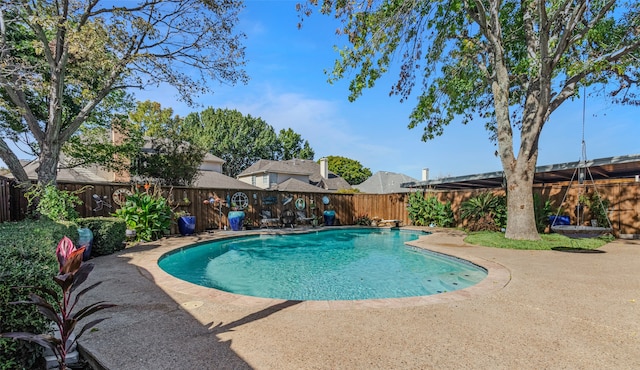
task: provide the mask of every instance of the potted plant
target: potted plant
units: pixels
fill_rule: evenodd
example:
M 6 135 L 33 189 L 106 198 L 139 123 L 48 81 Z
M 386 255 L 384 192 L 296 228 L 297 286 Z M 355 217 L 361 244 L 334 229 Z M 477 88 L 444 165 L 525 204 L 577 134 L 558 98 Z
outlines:
M 191 215 L 186 211 L 179 211 L 175 213 L 175 214 L 180 234 L 184 236 L 191 235 L 195 233 L 196 223 L 196 217 Z

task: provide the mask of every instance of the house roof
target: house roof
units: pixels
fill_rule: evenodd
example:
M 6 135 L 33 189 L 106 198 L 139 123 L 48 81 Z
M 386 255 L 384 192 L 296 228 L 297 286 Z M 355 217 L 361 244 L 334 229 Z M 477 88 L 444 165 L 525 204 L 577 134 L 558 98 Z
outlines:
M 237 176 L 241 177 L 267 173 L 278 173 L 294 175 L 303 175 L 310 176 L 317 170 L 319 175 L 319 164 L 311 160 L 298 159 L 279 161 L 260 159 L 243 171 Z
M 409 188 L 404 188 L 399 185 L 410 182 L 416 182 L 417 180 L 404 174 L 384 171 L 378 171 L 362 183 L 358 185 L 352 186 L 364 193 L 382 194 L 395 193 L 403 193 L 413 191 Z
M 322 192 L 326 192 L 326 190 L 321 188 L 299 180 L 294 178 L 289 178 L 289 179 L 279 184 L 275 185 L 275 187 L 271 187 L 270 190 L 273 190 L 289 192 L 306 192 L 313 193 Z
M 62 167 L 58 169 L 57 181 L 64 182 L 89 183 L 109 183 L 108 179 L 101 176 L 96 171 L 89 168 L 78 167 L 70 168 Z M 36 171 L 39 166 L 39 161 L 36 159 L 28 162 L 23 167 L 27 175 L 30 180 L 37 180 L 38 176 Z M 63 167 L 64 156 L 61 154 L 61 161 Z M 7 174 L 7 177 L 13 178 L 12 174 Z
M 341 177 L 330 171 L 328 173 L 328 178 L 323 178 L 320 171 L 320 164 L 312 160 L 300 159 L 294 159 L 282 161 L 278 161 L 261 159 L 240 173 L 237 177 L 243 177 L 257 175 L 261 175 L 267 173 L 275 173 L 291 175 L 305 176 L 309 176 L 309 183 L 315 187 L 319 187 L 325 190 L 334 191 L 342 189 L 350 189 L 351 185 Z
M 238 180 L 215 171 L 199 171 L 199 174 L 192 186 L 198 188 L 221 188 L 232 189 L 253 190 L 257 191 L 262 189 L 247 183 Z
M 423 188 L 427 187 L 435 189 L 469 189 L 492 188 L 502 187 L 504 180 L 504 171 L 491 172 L 479 174 L 444 178 L 424 181 L 408 182 L 400 185 L 404 187 L 414 187 Z M 588 168 L 594 180 L 630 178 L 640 174 L 640 154 L 619 156 L 584 161 L 584 166 Z M 536 167 L 536 172 L 534 176 L 534 184 L 540 184 L 567 181 L 571 180 L 580 164 L 579 161 L 540 166 Z

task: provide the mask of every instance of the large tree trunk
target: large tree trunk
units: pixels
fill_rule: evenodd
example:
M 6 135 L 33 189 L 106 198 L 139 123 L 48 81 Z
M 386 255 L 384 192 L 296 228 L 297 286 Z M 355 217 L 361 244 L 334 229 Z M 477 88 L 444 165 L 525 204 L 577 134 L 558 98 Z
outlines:
M 50 144 L 52 145 L 43 146 L 39 158 L 39 166 L 36 171 L 38 174 L 38 185 L 44 185 L 55 184 L 57 180 L 57 174 L 59 159 L 60 149 L 60 144 Z
M 15 179 L 20 182 L 28 182 L 29 180 L 27 175 L 19 160 L 12 150 L 8 146 L 4 140 L 0 140 L 0 157 L 5 163 L 8 167 Z
M 535 159 L 526 163 L 516 163 L 512 170 L 505 171 L 507 182 L 507 211 L 508 213 L 505 237 L 509 239 L 524 240 L 541 240 L 536 227 L 532 186 L 535 172 Z M 523 159 L 519 162 L 525 162 Z

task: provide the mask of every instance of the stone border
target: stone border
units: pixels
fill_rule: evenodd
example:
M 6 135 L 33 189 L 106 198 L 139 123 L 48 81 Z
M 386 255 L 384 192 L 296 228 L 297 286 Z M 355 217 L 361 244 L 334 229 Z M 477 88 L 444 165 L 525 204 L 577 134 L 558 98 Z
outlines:
M 168 238 L 160 241 L 160 246 L 142 251 L 132 251 L 121 256 L 131 258 L 130 263 L 137 265 L 144 276 L 153 281 L 163 290 L 168 293 L 175 292 L 193 296 L 193 300 L 181 304 L 186 308 L 202 305 L 202 301 L 209 301 L 214 303 L 236 305 L 259 309 L 289 302 L 296 302 L 287 309 L 295 310 L 342 310 L 411 307 L 458 301 L 486 295 L 501 289 L 510 282 L 511 274 L 507 268 L 495 262 L 469 255 L 460 249 L 437 245 L 440 236 L 446 234 L 436 231 L 408 244 L 420 248 L 462 259 L 477 265 L 487 270 L 488 276 L 480 282 L 468 288 L 449 292 L 426 296 L 398 298 L 360 300 L 312 301 L 290 301 L 286 300 L 254 297 L 235 294 L 197 285 L 177 278 L 167 273 L 159 267 L 158 262 L 163 255 L 178 248 L 193 244 L 198 244 L 230 237 L 251 235 L 263 233 L 282 233 L 305 232 L 313 229 L 298 230 L 275 230 L 252 232 L 217 232 L 213 234 L 200 234 L 196 236 L 173 238 Z M 459 235 L 455 235 L 456 247 L 465 247 Z

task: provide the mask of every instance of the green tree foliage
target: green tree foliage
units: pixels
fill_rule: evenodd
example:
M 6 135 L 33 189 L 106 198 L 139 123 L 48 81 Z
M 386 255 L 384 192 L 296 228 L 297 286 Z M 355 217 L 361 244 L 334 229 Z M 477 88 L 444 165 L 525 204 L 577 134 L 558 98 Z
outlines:
M 206 148 L 199 145 L 199 141 L 194 140 L 195 134 L 189 131 L 190 126 L 182 127 L 183 120 L 179 116 L 174 116 L 171 108 L 163 109 L 158 102 L 145 101 L 138 104 L 137 109 L 130 114 L 130 120 L 135 128 L 134 130 L 144 137 L 145 146 L 134 153 L 130 161 L 130 173 L 148 181 L 166 185 L 190 186 L 197 178 L 199 166 L 207 152 Z
M 362 183 L 372 175 L 370 169 L 363 167 L 359 161 L 340 156 L 328 156 L 328 169 L 343 178 L 351 185 L 356 185 Z
M 199 114 L 193 112 L 185 118 L 185 128 L 191 132 L 196 133 L 199 144 L 209 149 L 210 153 L 224 160 L 223 173 L 229 176 L 234 177 L 259 159 L 277 159 L 279 148 L 277 137 L 273 128 L 263 120 L 249 115 L 244 116 L 237 110 L 207 108 Z
M 535 224 L 532 185 L 538 153 L 538 141 L 542 130 L 553 112 L 569 99 L 576 97 L 582 87 L 597 85 L 604 88 L 593 91 L 610 93 L 611 100 L 620 103 L 638 103 L 637 90 L 640 74 L 638 68 L 640 61 L 640 7 L 637 1 L 543 1 L 533 2 L 488 0 L 403 1 L 392 0 L 374 1 L 359 0 L 353 1 L 310 0 L 299 8 L 302 15 L 309 15 L 316 5 L 323 14 L 332 14 L 344 23 L 340 32 L 349 39 L 334 67 L 330 80 L 353 76 L 350 85 L 350 100 L 356 99 L 365 88 L 370 88 L 399 61 L 398 79 L 391 87 L 391 93 L 406 101 L 417 89 L 417 103 L 410 116 L 409 128 L 424 126 L 423 140 L 431 139 L 443 133 L 445 127 L 455 119 L 467 124 L 477 118 L 486 126 L 491 137 L 497 141 L 498 153 L 506 176 L 509 218 L 505 237 L 512 239 L 539 239 Z
M 241 0 L 218 1 L 184 0 L 120 2 L 97 0 L 30 2 L 10 0 L 0 6 L 0 157 L 19 181 L 28 180 L 16 154 L 6 143 L 17 137 L 26 137 L 30 148 L 39 159 L 38 179 L 41 184 L 55 183 L 61 148 L 87 121 L 100 120 L 99 110 L 110 113 L 108 97 L 119 98 L 111 94 L 133 88 L 167 83 L 176 88 L 182 99 L 191 104 L 193 95 L 208 91 L 212 80 L 233 83 L 248 80 L 242 69 L 244 50 L 241 44 L 244 35 L 234 31 Z
M 300 134 L 297 133 L 290 128 L 286 129 L 281 129 L 277 137 L 280 147 L 278 155 L 280 160 L 303 159 L 313 160 L 315 153 L 307 140 L 303 140 Z

